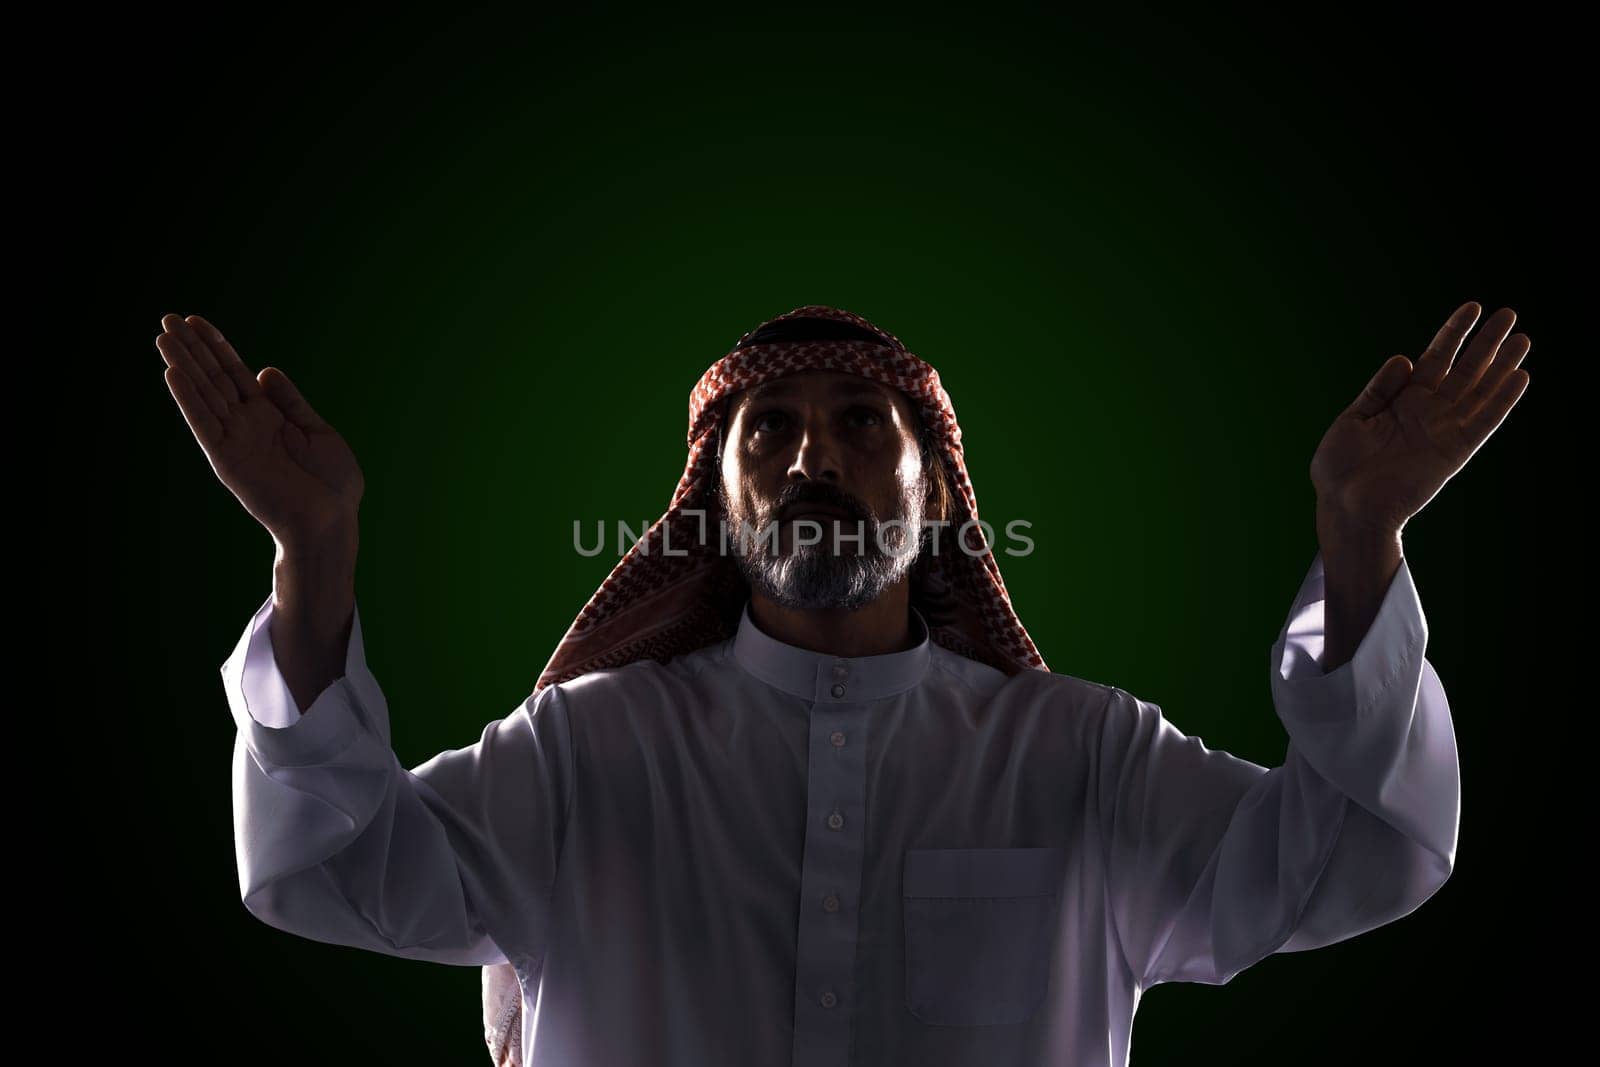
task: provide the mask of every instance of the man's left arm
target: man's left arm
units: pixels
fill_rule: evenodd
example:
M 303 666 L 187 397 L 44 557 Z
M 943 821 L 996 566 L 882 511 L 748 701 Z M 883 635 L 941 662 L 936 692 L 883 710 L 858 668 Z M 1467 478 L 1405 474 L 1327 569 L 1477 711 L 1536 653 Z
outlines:
M 1410 570 L 1402 558 L 1352 656 L 1331 671 L 1324 671 L 1326 588 L 1324 558 L 1317 554 L 1272 648 L 1272 696 L 1290 738 L 1283 765 L 1269 769 L 1209 746 L 1175 728 L 1157 706 L 1116 689 L 1104 710 L 1098 744 L 1108 898 L 1120 945 L 1134 981 L 1143 988 L 1174 981 L 1222 984 L 1271 953 L 1305 950 L 1343 940 L 1408 915 L 1442 886 L 1453 869 L 1460 801 L 1459 770 L 1451 713 L 1438 677 L 1424 656 L 1428 632 Z
M 1146 986 L 1169 980 L 1220 984 L 1271 952 L 1304 950 L 1339 941 L 1408 914 L 1440 888 L 1453 868 L 1460 804 L 1459 768 L 1451 714 L 1439 678 L 1425 658 L 1427 626 L 1401 547 L 1401 531 L 1499 426 L 1529 384 L 1520 364 L 1532 345 L 1524 333 L 1508 337 L 1516 315 L 1504 307 L 1461 349 L 1482 308 L 1470 301 L 1452 314 L 1414 365 L 1404 355 L 1390 358 L 1325 433 L 1311 462 L 1320 550 L 1273 648 L 1271 684 L 1275 707 L 1291 738 L 1284 765 L 1268 770 L 1183 735 L 1154 706 L 1116 689 L 1105 710 L 1099 749 L 1108 889 L 1116 933 L 1135 981 Z
M 1525 334 L 1509 335 L 1517 316 L 1504 307 L 1462 348 L 1482 308 L 1469 301 L 1444 323 L 1414 366 L 1404 355 L 1390 358 L 1322 436 L 1309 470 L 1316 493 L 1316 526 L 1320 553 L 1306 584 L 1321 583 L 1320 595 L 1321 631 L 1291 650 L 1292 630 L 1306 626 L 1293 614 L 1274 647 L 1271 680 L 1275 704 L 1295 749 L 1320 776 L 1353 802 L 1324 876 L 1295 933 L 1281 950 L 1305 949 L 1336 941 L 1410 911 L 1438 888 L 1453 867 L 1460 801 L 1458 761 L 1450 712 L 1439 679 L 1423 655 L 1428 632 L 1400 543 L 1403 528 L 1475 454 L 1520 398 L 1530 378 L 1519 366 L 1532 345 Z M 1381 846 L 1396 839 L 1373 822 L 1374 816 L 1409 842 L 1397 853 Z M 1363 877 L 1360 865 L 1363 845 L 1372 870 Z

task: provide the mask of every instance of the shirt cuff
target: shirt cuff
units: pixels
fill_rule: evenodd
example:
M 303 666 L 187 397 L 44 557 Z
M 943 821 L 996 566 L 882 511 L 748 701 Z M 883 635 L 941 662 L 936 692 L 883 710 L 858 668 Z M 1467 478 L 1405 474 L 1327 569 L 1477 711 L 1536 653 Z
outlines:
M 1407 561 L 1403 555 L 1379 608 L 1351 659 L 1332 671 L 1324 671 L 1321 660 L 1326 646 L 1325 614 L 1326 588 L 1324 560 L 1317 552 L 1272 649 L 1272 683 L 1280 714 L 1289 708 L 1301 719 L 1348 718 L 1371 706 L 1399 679 L 1420 673 L 1427 642 L 1427 624 Z
M 358 606 L 355 610 L 347 648 L 344 675 L 327 686 L 304 713 L 298 708 L 275 659 L 269 626 L 273 617 L 273 597 L 269 595 L 251 618 L 231 655 L 220 668 L 232 716 L 251 749 L 277 766 L 298 766 L 324 761 L 348 746 L 365 727 L 354 682 L 367 676 Z

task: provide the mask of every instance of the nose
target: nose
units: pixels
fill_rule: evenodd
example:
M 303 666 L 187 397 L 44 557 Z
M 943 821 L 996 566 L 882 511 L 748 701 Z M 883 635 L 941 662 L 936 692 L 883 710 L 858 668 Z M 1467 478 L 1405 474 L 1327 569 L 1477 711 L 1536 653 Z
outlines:
M 798 448 L 789 466 L 787 477 L 794 481 L 816 480 L 838 485 L 841 480 L 841 466 L 837 444 L 830 433 L 823 427 L 814 425 L 806 427 L 800 438 Z

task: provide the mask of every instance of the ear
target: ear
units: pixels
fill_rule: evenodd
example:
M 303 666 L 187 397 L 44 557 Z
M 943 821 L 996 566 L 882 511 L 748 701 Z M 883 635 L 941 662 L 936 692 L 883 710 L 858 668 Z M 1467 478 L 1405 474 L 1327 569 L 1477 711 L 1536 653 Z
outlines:
M 944 475 L 944 466 L 937 453 L 930 451 L 923 476 L 929 481 L 925 511 L 927 518 L 933 521 L 949 521 L 953 503 L 950 497 L 948 482 Z
M 704 490 L 702 506 L 713 519 L 724 515 L 725 511 L 722 505 L 722 493 L 725 487 L 721 467 L 719 462 Z

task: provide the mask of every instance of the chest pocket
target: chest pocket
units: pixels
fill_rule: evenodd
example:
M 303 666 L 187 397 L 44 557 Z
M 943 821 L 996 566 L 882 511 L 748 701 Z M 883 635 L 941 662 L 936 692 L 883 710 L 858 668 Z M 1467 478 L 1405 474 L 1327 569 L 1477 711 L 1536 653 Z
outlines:
M 907 850 L 903 878 L 907 1009 L 919 1020 L 934 1025 L 969 1026 L 1014 1024 L 1028 1020 L 1046 998 L 1063 873 L 1062 848 L 1035 848 Z

